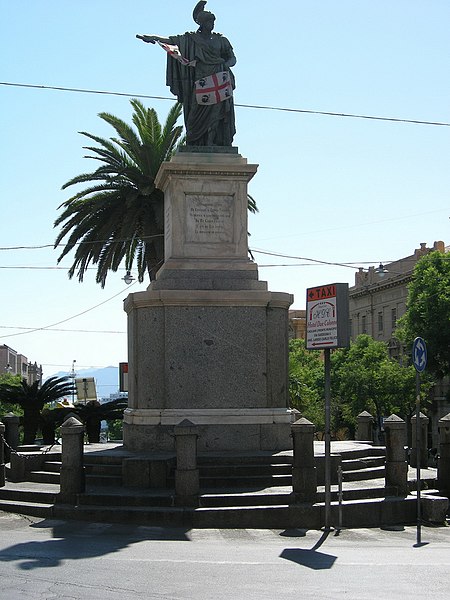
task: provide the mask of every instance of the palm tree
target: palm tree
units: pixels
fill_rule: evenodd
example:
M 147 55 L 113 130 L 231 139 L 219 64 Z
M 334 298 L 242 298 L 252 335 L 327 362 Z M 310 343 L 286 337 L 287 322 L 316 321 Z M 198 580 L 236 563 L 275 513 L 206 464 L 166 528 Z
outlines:
M 69 377 L 50 377 L 41 386 L 39 380 L 29 385 L 26 380 L 22 380 L 18 385 L 7 383 L 0 385 L 0 399 L 11 404 L 19 405 L 23 410 L 24 444 L 33 444 L 36 438 L 37 432 L 41 419 L 41 412 L 44 406 L 58 400 L 63 397 L 72 395 L 73 391 L 73 383 Z
M 69 272 L 69 279 L 76 273 L 81 283 L 90 263 L 97 265 L 96 282 L 104 287 L 109 270 L 116 272 L 125 258 L 125 270 L 131 271 L 136 260 L 139 283 L 143 281 L 147 273 L 151 281 L 164 261 L 164 193 L 155 187 L 154 179 L 162 163 L 171 158 L 179 145 L 183 142 L 182 127 L 176 124 L 182 112 L 182 105 L 176 102 L 169 112 L 165 124 L 161 125 L 154 109 L 146 109 L 139 100 L 134 99 L 130 101 L 134 111 L 131 119 L 136 129 L 109 113 L 99 113 L 100 117 L 115 129 L 118 136 L 106 139 L 84 132 L 80 133 L 99 145 L 84 147 L 94 155 L 85 156 L 103 163 L 93 172 L 79 175 L 65 183 L 62 189 L 78 184 L 88 183 L 92 185 L 74 195 L 60 206 L 64 210 L 56 220 L 54 226 L 63 225 L 55 243 L 55 248 L 68 236 L 65 246 L 58 259 L 58 263 L 75 248 L 75 257 Z M 254 199 L 248 195 L 248 209 L 254 213 L 258 210 Z
M 97 264 L 96 281 L 104 287 L 109 270 L 117 271 L 125 258 L 125 270 L 131 270 L 136 259 L 139 282 L 143 281 L 147 272 L 152 280 L 164 260 L 164 243 L 163 192 L 155 187 L 154 179 L 162 162 L 171 158 L 182 139 L 182 126 L 176 126 L 183 107 L 177 102 L 169 112 L 165 123 L 162 127 L 154 109 L 146 109 L 139 100 L 133 99 L 131 103 L 134 110 L 132 120 L 136 130 L 120 119 L 108 113 L 100 113 L 100 117 L 114 128 L 118 136 L 108 140 L 85 132 L 81 134 L 97 143 L 99 147 L 86 147 L 94 155 L 86 156 L 102 163 L 94 172 L 76 176 L 65 184 L 62 189 L 81 183 L 94 183 L 62 204 L 63 212 L 55 222 L 55 227 L 64 224 L 55 242 L 56 248 L 66 236 L 69 236 L 58 263 L 76 247 L 74 260 L 69 272 L 70 279 L 76 272 L 80 283 L 90 263 Z
M 90 401 L 85 404 L 77 403 L 71 411 L 76 413 L 85 426 L 89 443 L 98 443 L 100 440 L 100 435 L 101 421 L 106 420 L 112 420 L 123 419 L 123 411 L 128 407 L 127 399 L 119 398 L 102 404 L 95 400 Z

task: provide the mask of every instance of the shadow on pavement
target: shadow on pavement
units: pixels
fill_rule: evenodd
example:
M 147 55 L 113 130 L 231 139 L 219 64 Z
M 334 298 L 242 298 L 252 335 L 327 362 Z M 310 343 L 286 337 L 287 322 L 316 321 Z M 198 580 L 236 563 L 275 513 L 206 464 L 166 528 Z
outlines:
M 136 543 L 148 540 L 175 541 L 190 541 L 188 534 L 189 529 L 137 526 L 76 522 L 60 522 L 52 520 L 44 520 L 29 527 L 51 530 L 52 538 L 41 541 L 24 542 L 7 547 L 0 551 L 0 562 L 17 562 L 18 569 L 27 570 L 42 568 L 57 567 L 67 561 L 97 557 L 117 552 Z
M 336 561 L 337 557 L 333 555 L 316 551 L 326 540 L 331 530 L 325 530 L 320 538 L 311 549 L 286 549 L 280 554 L 280 558 L 286 559 L 314 570 L 318 570 L 331 569 Z

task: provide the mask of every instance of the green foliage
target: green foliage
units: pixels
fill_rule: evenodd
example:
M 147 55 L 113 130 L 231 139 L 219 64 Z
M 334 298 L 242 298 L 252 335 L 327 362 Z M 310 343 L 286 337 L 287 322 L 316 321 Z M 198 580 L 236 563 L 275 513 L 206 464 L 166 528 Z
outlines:
M 39 428 L 42 410 L 46 404 L 50 404 L 65 396 L 71 395 L 73 391 L 73 384 L 69 377 L 51 377 L 44 382 L 41 386 L 39 380 L 30 385 L 23 379 L 18 386 L 16 382 L 11 383 L 7 382 L 0 385 L 0 401 L 5 402 L 11 405 L 16 405 L 21 407 L 23 411 L 24 444 L 33 444 L 36 438 L 38 428 Z
M 389 357 L 387 345 L 383 342 L 374 341 L 369 335 L 360 335 L 351 345 L 349 349 L 342 349 L 335 351 L 332 355 L 332 388 L 334 396 L 339 399 L 343 421 L 350 427 L 354 427 L 357 415 L 365 409 L 377 417 L 388 416 L 394 413 L 404 418 L 410 417 L 414 409 L 415 403 L 415 370 L 413 366 L 406 367 L 401 365 L 395 360 Z M 424 385 L 422 390 L 424 395 L 429 388 Z
M 10 403 L 3 400 L 0 393 L 0 419 L 1 416 L 9 413 L 13 413 L 19 416 L 22 416 L 23 412 L 20 408 L 19 411 L 16 406 Z M 20 386 L 21 380 L 21 375 L 14 375 L 10 373 L 0 374 L 0 390 L 3 385 L 13 385 Z
M 324 392 L 324 369 L 323 362 L 319 353 L 306 350 L 304 340 L 296 339 L 289 342 L 289 390 L 291 407 L 299 410 L 301 414 L 315 424 L 317 428 L 323 429 L 324 423 L 324 404 L 323 400 Z
M 410 350 L 415 337 L 422 337 L 427 343 L 428 356 L 427 371 L 440 378 L 450 374 L 450 254 L 445 254 L 436 251 L 423 256 L 416 264 L 408 291 L 407 309 L 405 314 L 399 321 L 395 336 Z
M 108 439 L 111 441 L 117 441 L 123 439 L 123 419 L 117 419 L 107 422 L 108 426 Z
M 349 349 L 338 349 L 331 353 L 331 425 L 334 432 L 347 429 L 354 431 L 357 415 L 366 410 L 377 417 L 386 416 L 395 413 L 404 418 L 408 418 L 412 415 L 415 405 L 415 371 L 413 366 L 405 367 L 389 357 L 387 346 L 384 342 L 374 341 L 369 335 L 360 335 L 351 345 Z M 324 428 L 324 365 L 319 352 L 307 351 L 303 340 L 290 341 L 290 384 L 291 406 L 299 409 L 304 416 L 314 423 L 319 431 Z M 422 382 L 422 394 L 425 399 L 431 383 L 424 378 Z
M 71 252 L 75 251 L 73 263 L 69 270 L 69 279 L 76 275 L 81 283 L 90 264 L 97 265 L 96 281 L 104 288 L 109 271 L 116 272 L 124 261 L 126 270 L 133 270 L 135 263 L 139 282 L 143 281 L 147 273 L 152 280 L 164 260 L 164 193 L 155 187 L 155 177 L 162 163 L 170 159 L 182 141 L 182 126 L 176 126 L 182 111 L 182 104 L 176 103 L 170 110 L 164 125 L 160 124 L 155 109 L 148 109 L 136 98 L 130 101 L 133 109 L 132 122 L 134 127 L 104 111 L 98 116 L 112 127 L 118 136 L 107 139 L 85 132 L 80 133 L 97 144 L 85 147 L 91 154 L 85 157 L 102 163 L 95 171 L 76 176 L 63 185 L 63 189 L 79 184 L 89 184 L 86 188 L 74 195 L 61 205 L 63 212 L 55 221 L 54 226 L 62 226 L 55 242 L 55 248 L 66 238 L 64 249 L 58 259 L 58 263 Z M 255 200 L 249 196 L 248 205 L 250 211 L 257 212 Z

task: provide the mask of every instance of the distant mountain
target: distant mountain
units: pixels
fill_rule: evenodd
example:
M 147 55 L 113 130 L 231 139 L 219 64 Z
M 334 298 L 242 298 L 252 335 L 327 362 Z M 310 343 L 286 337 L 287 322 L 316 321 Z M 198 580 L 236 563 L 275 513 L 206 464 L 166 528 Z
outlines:
M 97 398 L 109 398 L 110 394 L 118 392 L 119 388 L 119 371 L 117 367 L 110 366 L 98 369 L 82 369 L 76 370 L 76 378 L 82 378 L 93 377 L 96 384 Z M 52 376 L 61 377 L 68 375 L 67 371 L 63 372 L 59 372 L 52 375 Z

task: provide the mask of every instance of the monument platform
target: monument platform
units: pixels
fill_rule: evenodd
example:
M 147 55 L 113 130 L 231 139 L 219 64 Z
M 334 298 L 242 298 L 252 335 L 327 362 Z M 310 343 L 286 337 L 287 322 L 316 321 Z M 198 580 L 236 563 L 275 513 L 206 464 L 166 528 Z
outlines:
M 129 405 L 124 417 L 124 446 L 133 451 L 170 451 L 174 449 L 173 427 L 186 419 L 199 427 L 198 447 L 200 452 L 217 451 L 283 450 L 291 448 L 290 425 L 295 416 L 288 406 L 288 310 L 294 298 L 289 294 L 268 291 L 266 282 L 259 281 L 257 264 L 249 259 L 247 218 L 248 206 L 247 185 L 258 169 L 237 153 L 184 152 L 162 165 L 156 179 L 156 186 L 165 193 L 165 262 L 146 291 L 129 295 L 123 304 L 128 315 L 129 355 Z

